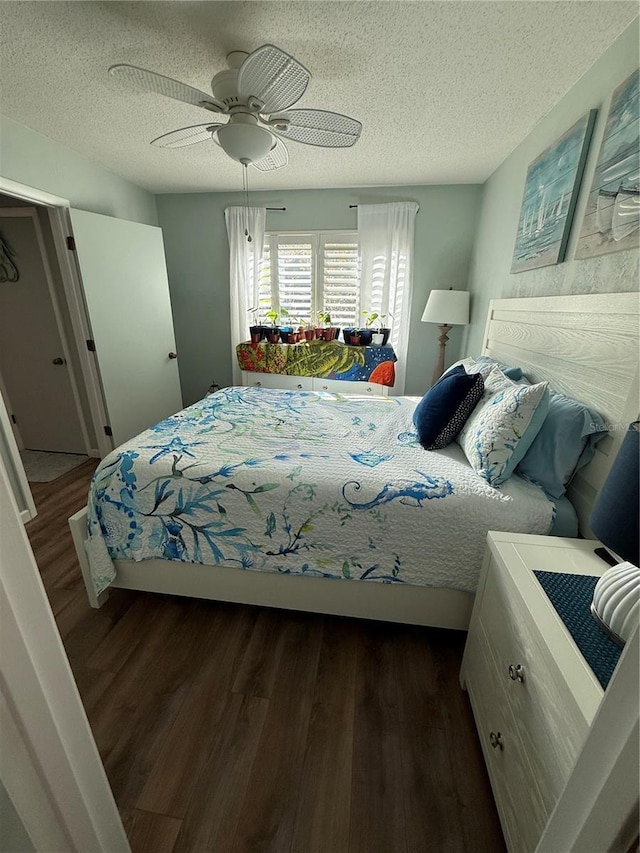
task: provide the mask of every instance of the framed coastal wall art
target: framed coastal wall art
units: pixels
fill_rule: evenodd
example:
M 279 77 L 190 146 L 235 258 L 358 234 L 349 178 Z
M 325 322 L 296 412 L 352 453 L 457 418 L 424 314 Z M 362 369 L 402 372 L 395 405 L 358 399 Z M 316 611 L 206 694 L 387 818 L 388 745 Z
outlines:
M 559 263 L 564 260 L 576 203 L 597 111 L 591 110 L 570 128 L 532 162 L 528 168 L 511 269 L 514 273 Z
M 576 250 L 576 258 L 586 258 L 626 249 L 637 248 L 640 243 L 640 73 L 636 71 L 615 90 L 613 94 L 589 197 Z

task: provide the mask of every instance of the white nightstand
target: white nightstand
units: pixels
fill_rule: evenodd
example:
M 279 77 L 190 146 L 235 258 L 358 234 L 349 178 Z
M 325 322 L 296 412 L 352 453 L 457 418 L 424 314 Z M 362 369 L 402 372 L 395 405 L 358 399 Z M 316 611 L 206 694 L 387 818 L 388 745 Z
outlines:
M 469 695 L 508 850 L 533 852 L 576 759 L 603 696 L 602 687 L 585 661 L 532 571 L 540 570 L 600 576 L 608 566 L 592 553 L 598 542 L 495 532 L 488 534 L 488 546 L 469 629 L 460 678 Z

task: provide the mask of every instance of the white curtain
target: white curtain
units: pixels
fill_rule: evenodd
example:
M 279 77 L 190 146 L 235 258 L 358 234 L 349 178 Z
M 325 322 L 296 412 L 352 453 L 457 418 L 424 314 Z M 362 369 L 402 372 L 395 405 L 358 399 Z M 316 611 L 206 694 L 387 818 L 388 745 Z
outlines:
M 396 382 L 390 393 L 401 396 L 404 392 L 411 307 L 415 216 L 420 208 L 416 202 L 399 202 L 394 203 L 358 206 L 358 238 L 361 267 L 360 310 L 388 316 L 384 324 L 392 329 L 390 340 L 398 358 L 396 365 Z
M 236 358 L 236 345 L 249 339 L 249 327 L 252 323 L 252 317 L 249 313 L 250 309 L 258 306 L 258 290 L 265 235 L 266 208 L 229 207 L 224 211 L 230 251 L 230 308 L 232 375 L 233 385 L 241 385 L 241 371 Z M 248 240 L 247 232 L 252 238 Z

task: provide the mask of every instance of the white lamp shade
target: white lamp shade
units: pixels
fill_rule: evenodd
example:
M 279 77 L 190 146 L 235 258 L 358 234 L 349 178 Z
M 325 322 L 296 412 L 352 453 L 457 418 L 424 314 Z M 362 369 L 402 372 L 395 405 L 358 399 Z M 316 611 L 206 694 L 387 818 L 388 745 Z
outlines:
M 469 323 L 469 293 L 465 291 L 445 290 L 432 290 L 430 294 L 421 319 L 424 322 L 436 323 L 442 325 L 465 325 Z

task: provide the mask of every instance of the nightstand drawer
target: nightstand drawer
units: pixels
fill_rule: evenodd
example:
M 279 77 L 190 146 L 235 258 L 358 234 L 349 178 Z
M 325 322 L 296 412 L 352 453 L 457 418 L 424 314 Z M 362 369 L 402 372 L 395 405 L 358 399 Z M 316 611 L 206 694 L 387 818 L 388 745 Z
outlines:
M 478 616 L 489 642 L 495 665 L 496 676 L 506 694 L 520 740 L 528 757 L 546 809 L 550 812 L 562 790 L 588 732 L 588 724 L 556 663 L 550 656 L 544 635 L 544 627 L 536 623 L 509 574 L 494 565 L 488 575 Z M 576 649 L 576 669 L 582 665 Z
M 532 853 L 548 818 L 548 811 L 539 793 L 507 699 L 505 686 L 496 670 L 485 632 L 477 621 L 473 627 L 473 642 L 468 644 L 465 653 L 463 674 L 472 705 L 479 736 L 499 813 L 505 839 L 511 853 Z M 492 745 L 500 735 L 497 746 Z

